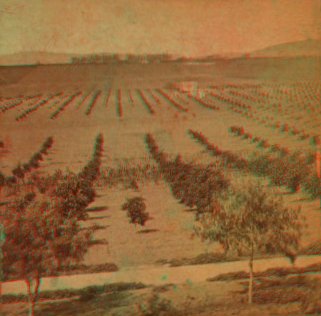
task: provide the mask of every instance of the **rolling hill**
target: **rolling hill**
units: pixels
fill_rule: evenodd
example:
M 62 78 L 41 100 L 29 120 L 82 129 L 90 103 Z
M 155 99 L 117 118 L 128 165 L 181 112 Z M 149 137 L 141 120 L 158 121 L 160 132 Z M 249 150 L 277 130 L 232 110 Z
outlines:
M 321 40 L 308 40 L 304 41 L 288 43 L 272 46 L 259 50 L 249 53 L 247 57 L 257 58 L 257 57 L 261 58 L 280 57 L 292 57 L 303 56 L 301 57 L 310 56 L 321 56 Z

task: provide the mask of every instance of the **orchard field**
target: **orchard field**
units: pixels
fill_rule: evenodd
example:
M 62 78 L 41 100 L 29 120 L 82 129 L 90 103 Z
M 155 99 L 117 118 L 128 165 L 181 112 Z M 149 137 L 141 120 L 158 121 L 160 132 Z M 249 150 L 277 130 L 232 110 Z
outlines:
M 1 186 L 0 200 L 2 212 L 6 212 L 6 206 L 17 196 L 32 192 L 33 187 L 27 184 L 33 173 L 39 177 L 56 174 L 57 170 L 79 173 L 91 158 L 96 135 L 100 134 L 103 139 L 100 173 L 94 184 L 96 197 L 86 210 L 88 218 L 80 221 L 82 227 L 95 226 L 93 241 L 83 261 L 84 265 L 114 264 L 120 269 L 151 267 L 158 266 L 166 263 L 180 265 L 211 262 L 210 254 L 224 253 L 220 243 L 207 243 L 194 236 L 195 214 L 184 203 L 180 203 L 164 178 L 148 144 L 150 139 L 172 159 L 179 156 L 182 161 L 214 166 L 232 183 L 238 185 L 249 179 L 258 179 L 267 191 L 274 191 L 283 198 L 285 205 L 289 207 L 301 207 L 301 213 L 306 219 L 299 254 L 308 255 L 320 254 L 321 249 L 319 245 L 321 224 L 319 193 L 321 189 L 316 173 L 316 158 L 317 146 L 320 142 L 321 112 L 321 84 L 314 75 L 276 81 L 269 78 L 231 78 L 227 76 L 215 77 L 204 66 L 198 74 L 194 67 L 178 63 L 164 67 L 163 73 L 154 74 L 152 66 L 138 78 L 133 75 L 139 70 L 129 71 L 130 75 L 113 66 L 106 76 L 91 78 L 89 70 L 84 68 L 82 76 L 68 86 L 67 81 L 75 76 L 76 66 L 70 70 L 51 70 L 41 83 L 37 70 L 21 72 L 20 77 L 12 75 L 12 82 L 1 86 L 0 109 L 0 170 L 6 179 Z M 138 196 L 144 198 L 150 218 L 143 227 L 136 227 L 129 223 L 122 206 L 127 199 Z M 172 82 L 196 81 L 199 75 L 199 89 L 189 92 L 169 88 Z M 36 156 L 50 138 L 45 155 Z M 32 170 L 19 177 L 19 170 L 26 169 L 27 164 Z M 69 76 L 61 76 L 60 71 Z

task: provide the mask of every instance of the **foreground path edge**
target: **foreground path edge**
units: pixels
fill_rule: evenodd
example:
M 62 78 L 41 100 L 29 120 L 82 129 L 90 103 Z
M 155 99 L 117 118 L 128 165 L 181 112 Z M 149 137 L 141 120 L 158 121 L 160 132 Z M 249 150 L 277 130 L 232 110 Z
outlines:
M 151 266 L 122 269 L 116 272 L 111 272 L 92 274 L 88 274 L 68 275 L 56 277 L 46 277 L 41 279 L 40 292 L 68 289 L 80 289 L 88 286 L 97 285 L 110 284 L 120 282 L 140 282 L 147 285 L 180 284 L 188 282 L 193 283 L 203 282 L 210 277 L 214 277 L 220 274 L 232 272 L 244 271 L 248 270 L 248 261 L 237 261 L 233 262 L 217 263 L 200 265 L 173 267 L 164 266 L 158 267 Z M 255 260 L 254 265 L 254 271 L 264 271 L 270 268 L 285 267 L 292 267 L 291 262 L 286 258 L 276 258 Z M 3 282 L 2 289 L 2 294 L 27 294 L 27 289 L 25 281 L 19 280 Z M 321 255 L 315 256 L 302 256 L 298 257 L 295 263 L 295 267 L 305 267 L 312 264 L 321 263 Z

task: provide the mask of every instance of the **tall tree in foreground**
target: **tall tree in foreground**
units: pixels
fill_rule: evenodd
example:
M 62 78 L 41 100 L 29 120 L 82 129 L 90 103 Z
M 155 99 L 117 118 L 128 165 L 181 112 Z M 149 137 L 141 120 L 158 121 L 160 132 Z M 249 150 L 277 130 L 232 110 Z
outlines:
M 253 288 L 253 261 L 257 253 L 281 253 L 287 256 L 294 263 L 300 240 L 302 228 L 302 222 L 300 218 L 300 209 L 291 209 L 283 205 L 281 200 L 269 195 L 265 192 L 260 184 L 256 182 L 244 186 L 234 193 L 230 199 L 224 202 L 212 212 L 204 213 L 195 227 L 196 234 L 200 236 L 203 240 L 208 240 L 220 243 L 226 252 L 236 252 L 240 255 L 246 255 L 249 260 L 249 267 L 250 277 L 248 299 L 252 304 Z
M 57 211 L 54 202 L 49 202 L 42 196 L 25 197 L 23 200 L 18 200 L 9 206 L 4 216 L 4 224 L 6 228 L 6 240 L 3 246 L 4 268 L 4 279 L 14 279 L 19 278 L 25 280 L 27 284 L 29 305 L 29 316 L 33 316 L 41 279 L 45 275 L 50 274 L 66 261 L 74 263 L 78 262 L 82 260 L 88 248 L 92 235 L 91 231 L 81 230 L 79 225 L 75 219 L 65 219 Z

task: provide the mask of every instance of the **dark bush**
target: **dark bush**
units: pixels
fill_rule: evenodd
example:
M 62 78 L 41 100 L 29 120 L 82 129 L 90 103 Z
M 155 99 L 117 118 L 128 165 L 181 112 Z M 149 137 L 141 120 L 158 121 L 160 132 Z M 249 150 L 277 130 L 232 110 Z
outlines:
M 138 224 L 142 226 L 144 226 L 145 222 L 149 219 L 149 215 L 146 211 L 145 213 L 146 207 L 146 205 L 143 198 L 139 197 L 135 197 L 135 198 L 128 199 L 122 206 L 122 210 L 126 210 L 127 212 L 127 217 L 129 217 L 130 223 L 136 224 L 135 225 L 135 226 Z

